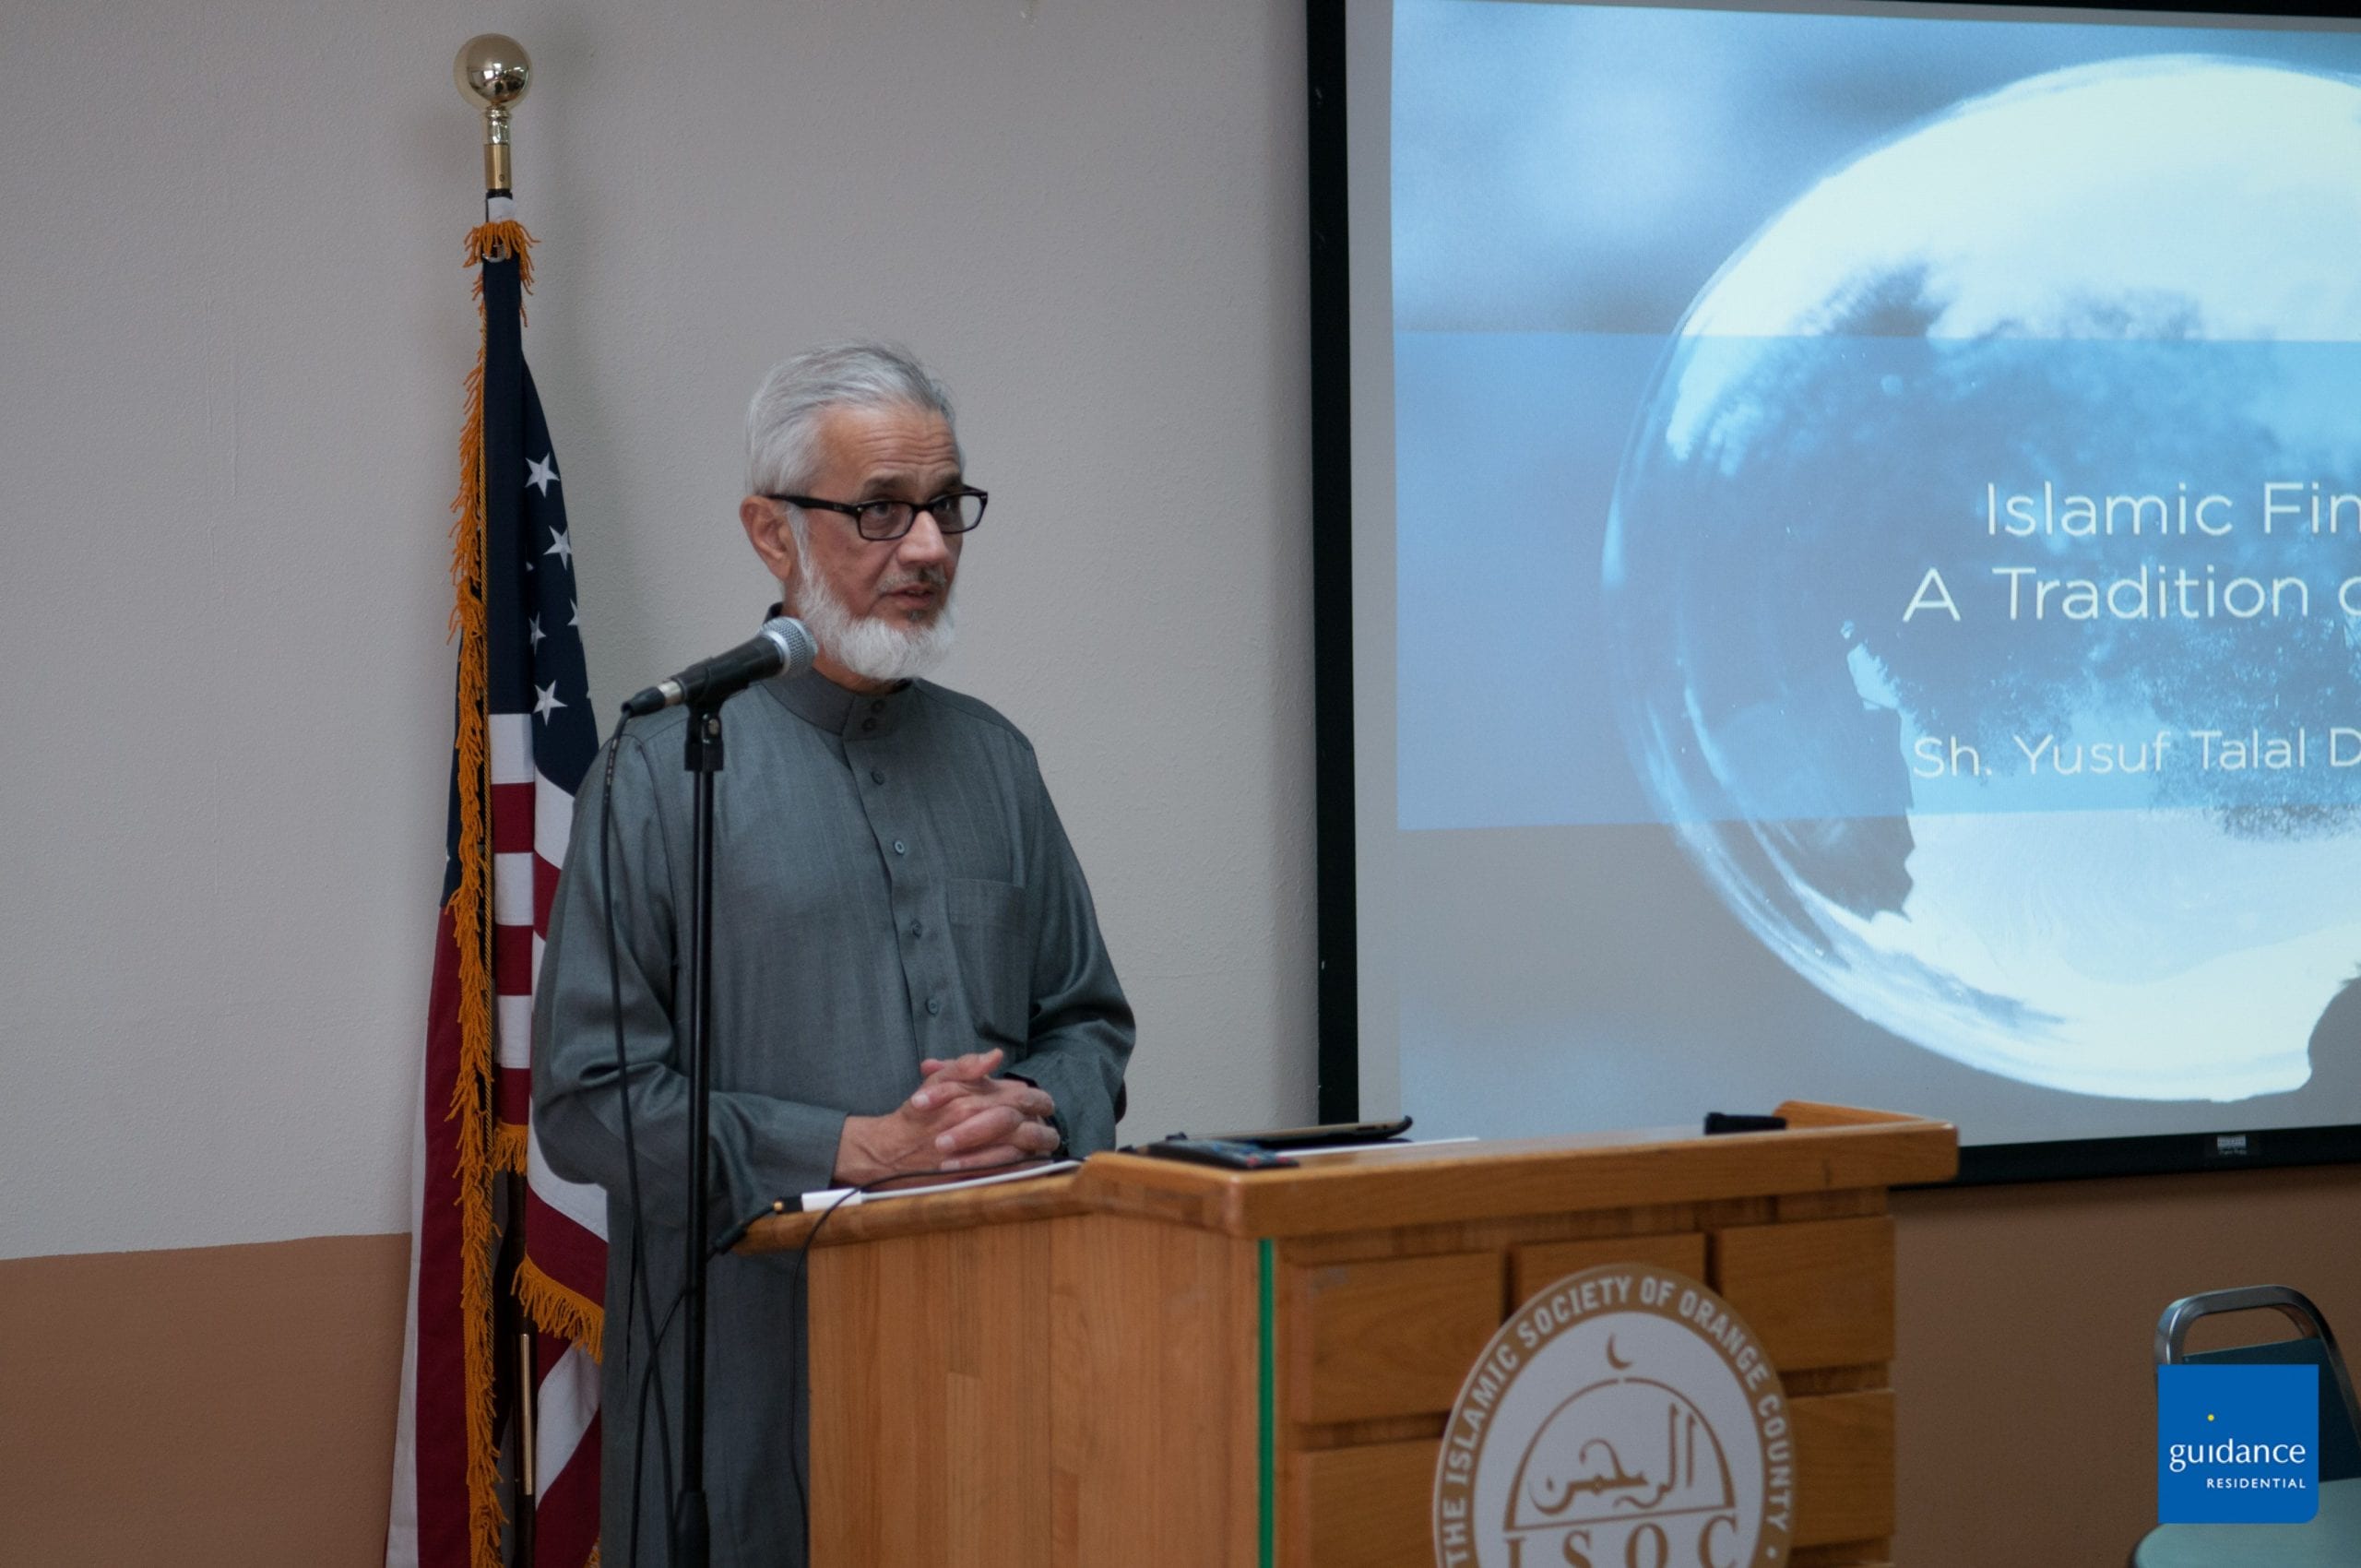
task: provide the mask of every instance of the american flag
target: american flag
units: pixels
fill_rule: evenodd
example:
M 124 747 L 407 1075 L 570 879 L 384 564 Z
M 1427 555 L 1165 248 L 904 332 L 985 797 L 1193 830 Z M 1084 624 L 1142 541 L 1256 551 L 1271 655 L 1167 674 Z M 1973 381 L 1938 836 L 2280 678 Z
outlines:
M 469 242 L 480 271 L 485 341 L 470 399 L 454 559 L 460 669 L 445 880 L 430 1002 L 411 1292 L 387 1568 L 497 1568 L 502 1557 L 501 1462 L 493 1392 L 523 1347 L 495 1334 L 494 1190 L 501 1171 L 524 1173 L 523 1194 L 507 1204 L 504 1271 L 534 1326 L 530 1397 L 530 1453 L 532 1520 L 511 1539 L 529 1543 L 530 1568 L 583 1568 L 597 1550 L 599 1432 L 598 1379 L 605 1250 L 604 1193 L 550 1173 L 529 1129 L 532 994 L 577 790 L 599 748 L 587 689 L 563 480 L 521 344 L 523 291 L 530 285 L 530 241 L 502 197 Z

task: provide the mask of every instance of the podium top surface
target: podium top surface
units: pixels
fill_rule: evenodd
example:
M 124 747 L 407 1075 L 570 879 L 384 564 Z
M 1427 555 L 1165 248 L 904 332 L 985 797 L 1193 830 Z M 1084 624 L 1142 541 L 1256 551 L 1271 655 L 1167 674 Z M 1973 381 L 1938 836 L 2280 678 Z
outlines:
M 748 1253 L 824 1247 L 943 1229 L 1099 1213 L 1133 1215 L 1239 1237 L 1289 1237 L 1547 1214 L 1946 1181 L 1957 1170 L 1957 1134 L 1952 1124 L 1909 1115 L 1792 1100 L 1778 1108 L 1790 1123 L 1785 1132 L 1699 1136 L 1679 1128 L 1630 1129 L 1526 1140 L 1386 1145 L 1307 1158 L 1291 1169 L 1250 1173 L 1118 1152 L 1093 1156 L 1078 1170 L 998 1185 L 900 1195 L 820 1214 L 789 1214 L 757 1222 L 739 1247 Z

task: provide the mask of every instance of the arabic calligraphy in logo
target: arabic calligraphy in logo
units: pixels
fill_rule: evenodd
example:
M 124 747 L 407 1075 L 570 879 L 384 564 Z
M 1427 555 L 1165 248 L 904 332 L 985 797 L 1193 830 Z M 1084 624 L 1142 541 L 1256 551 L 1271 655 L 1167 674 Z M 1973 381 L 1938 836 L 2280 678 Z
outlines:
M 1711 1427 L 1689 1398 L 1658 1381 L 1634 1378 L 1596 1383 L 1577 1392 L 1551 1414 L 1523 1457 L 1513 1487 L 1507 1526 L 1513 1533 L 1556 1527 L 1566 1523 L 1613 1516 L 1615 1509 L 1635 1510 L 1646 1515 L 1730 1510 L 1733 1506 L 1727 1467 Z M 1663 1431 L 1662 1463 L 1628 1472 L 1616 1441 L 1598 1432 L 1643 1433 L 1660 1413 Z
M 1613 1265 L 1571 1276 L 1537 1292 L 1499 1333 L 1470 1372 L 1447 1428 L 1437 1469 L 1434 1520 L 1437 1562 L 1441 1568 L 1773 1568 L 1786 1561 L 1795 1480 L 1784 1389 L 1748 1328 L 1715 1293 L 1675 1273 L 1638 1265 Z

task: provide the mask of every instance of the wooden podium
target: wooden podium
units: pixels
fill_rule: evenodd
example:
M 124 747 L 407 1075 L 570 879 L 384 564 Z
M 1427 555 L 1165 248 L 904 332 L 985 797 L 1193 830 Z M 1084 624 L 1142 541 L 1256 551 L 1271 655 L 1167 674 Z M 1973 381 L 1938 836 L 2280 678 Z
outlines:
M 1519 1303 L 1555 1278 L 1606 1263 L 1655 1264 L 1712 1286 L 1752 1325 L 1791 1398 L 1796 1470 L 1793 1564 L 1885 1563 L 1893 1518 L 1893 1249 L 1885 1190 L 1954 1173 L 1956 1131 L 1941 1122 L 1825 1105 L 1787 1103 L 1788 1131 L 1702 1138 L 1662 1129 L 1532 1141 L 1411 1146 L 1309 1158 L 1297 1170 L 1246 1174 L 1134 1156 L 1099 1155 L 1068 1174 L 846 1208 L 822 1226 L 810 1256 L 811 1497 L 814 1568 L 991 1565 L 1016 1568 L 1347 1568 L 1431 1563 L 1430 1499 L 1444 1419 L 1484 1345 Z M 815 1218 L 790 1215 L 758 1225 L 743 1251 L 801 1246 Z

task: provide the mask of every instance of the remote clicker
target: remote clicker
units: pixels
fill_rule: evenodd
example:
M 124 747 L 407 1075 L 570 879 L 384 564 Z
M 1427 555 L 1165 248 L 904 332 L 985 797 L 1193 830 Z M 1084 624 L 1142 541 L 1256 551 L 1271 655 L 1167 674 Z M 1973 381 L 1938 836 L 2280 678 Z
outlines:
M 1250 1170 L 1291 1168 L 1298 1163 L 1295 1159 L 1239 1141 L 1180 1138 L 1145 1145 L 1137 1151 L 1149 1156 L 1202 1163 L 1230 1170 Z

